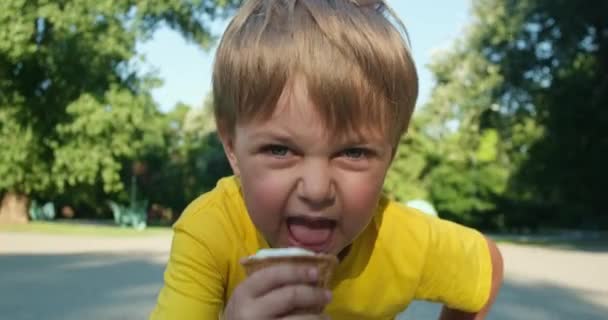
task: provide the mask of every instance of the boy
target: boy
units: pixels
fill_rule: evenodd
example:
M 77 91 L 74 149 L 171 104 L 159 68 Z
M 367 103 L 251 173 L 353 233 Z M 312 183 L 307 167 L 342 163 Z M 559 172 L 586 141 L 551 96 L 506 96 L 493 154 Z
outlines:
M 401 136 L 406 131 L 417 95 L 417 75 L 402 33 L 392 24 L 398 20 L 382 1 L 343 0 L 247 0 L 228 27 L 217 51 L 213 81 L 216 120 L 219 134 L 235 176 L 220 180 L 216 188 L 193 202 L 174 226 L 175 233 L 165 279 L 152 319 L 299 319 L 392 319 L 415 298 L 445 303 L 441 319 L 483 319 L 496 295 L 502 279 L 502 260 L 494 243 L 472 229 L 426 215 L 387 200 L 381 193 L 383 182 Z M 261 270 L 247 278 L 238 261 L 267 247 L 297 247 L 336 255 L 340 260 L 328 292 L 310 285 L 318 275 L 317 270 L 285 265 Z M 325 314 L 300 314 L 298 310 L 323 310 Z

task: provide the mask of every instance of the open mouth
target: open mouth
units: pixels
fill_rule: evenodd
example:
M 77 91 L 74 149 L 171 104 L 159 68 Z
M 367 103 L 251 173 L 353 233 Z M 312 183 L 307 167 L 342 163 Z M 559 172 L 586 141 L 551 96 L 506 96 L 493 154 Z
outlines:
M 337 224 L 336 220 L 323 218 L 297 217 L 289 217 L 286 222 L 289 233 L 289 240 L 293 246 L 300 247 L 318 252 L 327 250 L 331 242 L 333 234 Z

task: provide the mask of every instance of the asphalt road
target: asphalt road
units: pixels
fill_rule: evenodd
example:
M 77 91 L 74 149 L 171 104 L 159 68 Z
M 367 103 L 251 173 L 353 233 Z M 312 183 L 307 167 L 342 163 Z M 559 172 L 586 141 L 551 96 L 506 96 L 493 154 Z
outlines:
M 88 236 L 80 237 L 17 233 L 0 233 L 0 320 L 68 320 L 97 319 L 101 320 L 146 319 L 155 302 L 156 296 L 162 283 L 162 275 L 170 244 L 170 238 L 166 236 L 137 238 L 100 238 Z M 505 244 L 500 246 L 505 259 L 506 281 L 489 319 L 494 320 L 519 319 L 557 320 L 585 320 L 608 319 L 608 248 L 559 249 Z M 399 319 L 436 319 L 439 311 L 438 305 L 416 301 Z

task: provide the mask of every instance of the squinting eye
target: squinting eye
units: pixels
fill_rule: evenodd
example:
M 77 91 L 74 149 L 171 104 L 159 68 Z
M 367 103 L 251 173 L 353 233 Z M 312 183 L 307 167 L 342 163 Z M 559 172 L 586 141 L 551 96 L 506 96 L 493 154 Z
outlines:
M 355 159 L 359 159 L 365 156 L 366 156 L 367 152 L 365 149 L 361 148 L 350 148 L 345 150 L 341 153 L 345 156 L 349 158 Z
M 282 157 L 287 155 L 288 151 L 289 151 L 287 147 L 278 145 L 268 145 L 270 146 L 265 146 L 263 149 L 264 152 L 269 154 L 273 156 Z

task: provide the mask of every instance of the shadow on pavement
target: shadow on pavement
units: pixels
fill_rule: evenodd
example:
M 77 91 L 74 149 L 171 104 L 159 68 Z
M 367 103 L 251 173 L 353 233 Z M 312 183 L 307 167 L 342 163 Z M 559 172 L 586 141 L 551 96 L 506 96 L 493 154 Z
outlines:
M 158 291 L 161 285 L 165 257 L 156 257 L 142 254 L 124 255 L 102 254 L 64 254 L 62 255 L 0 255 L 0 314 L 2 319 L 21 320 L 37 319 L 60 320 L 100 319 L 107 320 L 132 319 L 146 319 L 154 305 Z M 539 320 L 555 320 L 568 319 L 587 320 L 604 319 L 608 313 L 608 290 L 599 292 L 586 292 L 558 286 L 548 283 L 533 283 L 517 280 L 508 278 L 488 320 L 524 319 Z M 419 320 L 436 319 L 439 312 L 439 305 L 416 301 L 400 319 L 414 319 Z M 604 306 L 595 303 L 591 300 L 602 301 Z
M 573 320 L 589 320 L 606 319 L 608 308 L 590 301 L 592 296 L 598 300 L 602 300 L 608 306 L 608 289 L 604 292 L 583 292 L 546 283 L 524 283 L 507 279 L 487 320 Z M 412 303 L 406 312 L 400 316 L 398 320 L 416 320 L 437 319 L 441 308 L 438 304 L 417 301 Z
M 0 255 L 0 318 L 15 320 L 43 319 L 54 320 L 64 319 L 69 320 L 94 319 L 114 320 L 123 319 L 146 319 L 154 304 L 161 285 L 164 268 L 164 259 L 141 254 L 125 255 L 101 254 L 64 254 L 62 255 Z
M 605 319 L 608 312 L 608 291 L 598 292 L 592 292 L 568 288 L 544 282 L 532 283 L 525 283 L 508 279 L 499 296 L 498 301 L 491 315 L 490 320 L 524 319 L 555 320 L 567 319 L 588 320 Z M 603 301 L 603 306 L 591 300 Z

